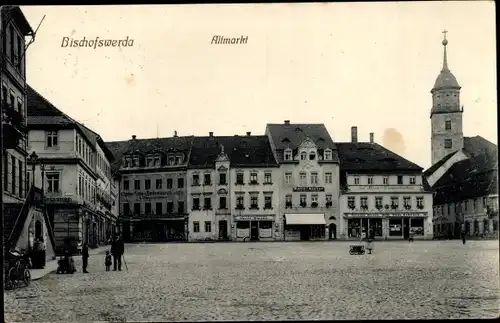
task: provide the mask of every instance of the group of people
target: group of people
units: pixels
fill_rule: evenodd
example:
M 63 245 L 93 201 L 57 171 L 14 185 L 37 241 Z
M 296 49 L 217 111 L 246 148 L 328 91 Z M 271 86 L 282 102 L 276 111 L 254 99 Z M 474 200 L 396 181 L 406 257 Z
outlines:
M 106 252 L 105 261 L 105 265 L 106 271 L 110 271 L 111 266 L 113 263 L 113 270 L 116 271 L 116 270 L 121 271 L 122 267 L 122 259 L 124 252 L 124 243 L 121 237 L 117 236 L 111 243 L 111 250 Z M 87 269 L 88 265 L 89 252 L 88 243 L 84 242 L 82 249 L 82 265 L 83 273 L 88 273 Z

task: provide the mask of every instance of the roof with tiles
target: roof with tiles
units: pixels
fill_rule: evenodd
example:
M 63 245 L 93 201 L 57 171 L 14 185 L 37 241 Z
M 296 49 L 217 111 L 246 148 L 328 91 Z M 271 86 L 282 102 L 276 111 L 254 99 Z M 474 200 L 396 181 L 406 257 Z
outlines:
M 28 105 L 27 109 L 28 117 L 28 128 L 38 128 L 50 125 L 53 126 L 59 126 L 62 128 L 77 128 L 87 140 L 94 149 L 98 142 L 109 160 L 113 161 L 115 157 L 105 144 L 100 135 L 90 129 L 77 121 L 73 119 L 57 108 L 45 98 L 30 86 L 28 84 L 27 89 L 27 97 Z
M 467 155 L 471 157 L 485 152 L 492 153 L 497 153 L 497 145 L 494 144 L 486 139 L 478 135 L 473 137 L 464 137 L 464 151 Z
M 166 153 L 170 151 L 175 152 L 173 151 L 182 152 L 188 160 L 194 136 L 181 136 L 177 137 L 173 137 L 161 138 L 135 139 L 124 141 L 105 142 L 116 158 L 115 162 L 112 165 L 112 172 L 115 173 L 120 169 L 122 161 L 124 155 L 137 153 L 144 156 L 149 154 L 160 153 Z
M 294 154 L 296 154 L 296 150 L 307 137 L 317 145 L 320 155 L 324 149 L 332 149 L 332 159 L 334 162 L 338 162 L 338 154 L 336 149 L 336 145 L 333 141 L 324 124 L 291 124 L 287 121 L 283 124 L 267 124 L 266 131 L 270 136 L 276 151 L 278 152 L 277 157 L 279 162 L 282 162 L 284 158 L 283 151 L 288 148 L 292 148 Z
M 448 161 L 456 152 L 454 152 L 447 155 L 440 160 L 436 163 L 426 170 L 425 169 L 424 175 L 427 176 L 431 175 L 432 174 L 436 171 Z
M 448 203 L 461 201 L 467 199 L 479 197 L 492 194 L 498 194 L 498 157 L 497 153 L 487 151 L 483 153 L 461 161 L 454 164 L 438 181 L 434 186 L 434 204 L 437 205 Z
M 223 146 L 224 152 L 229 158 L 231 167 L 279 167 L 275 159 L 267 136 L 248 136 L 219 136 L 195 137 L 193 142 L 189 164 L 189 168 L 193 169 L 200 168 L 211 168 L 215 167 L 215 161 L 221 150 L 221 146 Z

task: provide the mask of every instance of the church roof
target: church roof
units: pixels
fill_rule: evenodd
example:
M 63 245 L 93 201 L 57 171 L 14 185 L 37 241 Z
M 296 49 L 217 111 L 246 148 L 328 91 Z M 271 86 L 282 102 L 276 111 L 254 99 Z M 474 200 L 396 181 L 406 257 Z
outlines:
M 438 90 L 449 89 L 455 89 L 459 90 L 461 88 L 457 81 L 456 77 L 452 74 L 448 67 L 447 60 L 447 51 L 446 47 L 448 43 L 447 39 L 445 38 L 442 43 L 444 47 L 443 65 L 442 69 L 435 82 L 434 86 L 431 91 L 432 93 Z

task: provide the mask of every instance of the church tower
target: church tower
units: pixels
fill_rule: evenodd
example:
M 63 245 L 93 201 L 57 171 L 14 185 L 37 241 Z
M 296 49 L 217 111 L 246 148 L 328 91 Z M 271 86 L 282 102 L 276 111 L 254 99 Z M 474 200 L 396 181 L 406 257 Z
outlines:
M 447 47 L 448 41 L 446 38 L 447 31 L 443 31 L 444 37 L 442 43 L 444 47 L 443 67 L 431 91 L 432 97 L 432 107 L 430 115 L 431 123 L 431 160 L 433 165 L 447 155 L 456 151 L 462 150 L 464 146 L 463 129 L 463 107 L 460 106 L 460 87 L 455 77 L 448 68 L 447 59 Z

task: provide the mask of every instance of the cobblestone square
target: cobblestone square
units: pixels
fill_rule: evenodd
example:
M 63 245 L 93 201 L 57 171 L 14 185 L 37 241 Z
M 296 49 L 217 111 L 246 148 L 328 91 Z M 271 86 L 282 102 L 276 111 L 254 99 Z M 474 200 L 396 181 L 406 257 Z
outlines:
M 151 244 L 126 245 L 125 259 L 129 270 L 105 272 L 104 255 L 92 255 L 89 260 L 89 274 L 60 275 L 50 274 L 26 288 L 5 292 L 5 319 L 9 322 L 52 321 L 188 321 L 223 320 L 386 319 L 474 318 L 499 317 L 499 241 L 468 241 L 466 245 L 456 241 L 378 242 L 372 255 L 352 256 L 348 253 L 350 242 L 270 243 Z M 81 270 L 81 258 L 76 261 Z

